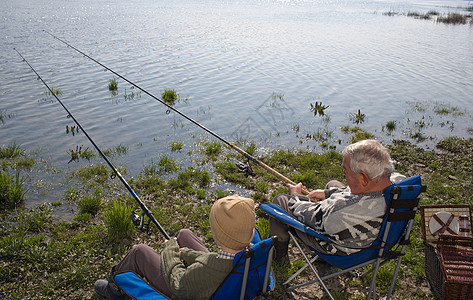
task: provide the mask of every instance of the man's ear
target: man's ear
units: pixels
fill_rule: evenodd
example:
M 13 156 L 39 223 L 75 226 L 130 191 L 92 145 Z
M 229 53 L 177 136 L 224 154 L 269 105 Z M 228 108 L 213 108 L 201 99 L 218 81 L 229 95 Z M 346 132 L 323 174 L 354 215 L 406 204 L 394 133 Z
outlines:
M 370 182 L 371 180 L 367 174 L 365 172 L 361 171 L 360 170 L 361 182 L 362 186 L 366 187 Z

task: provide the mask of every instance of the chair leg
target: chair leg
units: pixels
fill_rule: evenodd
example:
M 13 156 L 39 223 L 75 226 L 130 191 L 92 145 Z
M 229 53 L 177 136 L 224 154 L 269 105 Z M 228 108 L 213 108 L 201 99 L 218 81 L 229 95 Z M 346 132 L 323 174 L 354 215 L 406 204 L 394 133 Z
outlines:
M 371 299 L 371 295 L 373 295 L 373 300 L 376 300 L 377 295 L 376 294 L 376 279 L 378 271 L 380 264 L 381 258 L 379 258 L 373 263 L 372 274 L 372 279 L 369 292 L 367 298 L 365 299 Z
M 288 284 L 304 270 L 310 265 L 307 262 L 304 266 L 297 271 L 288 279 L 283 283 L 283 285 L 287 285 Z M 310 261 L 311 264 L 315 262 L 318 258 L 318 256 L 314 256 Z
M 294 242 L 301 252 L 304 258 L 314 273 L 316 277 L 327 293 L 332 300 L 334 300 L 334 299 L 329 290 L 320 277 L 317 271 L 313 265 L 312 264 L 310 260 L 305 253 L 300 245 L 297 241 L 293 234 L 289 231 L 289 233 Z
M 397 277 L 400 266 L 402 259 L 402 255 L 398 258 L 397 262 L 396 267 L 393 274 L 392 279 L 392 280 L 389 291 L 387 295 L 386 300 L 388 300 L 390 299 L 395 285 L 395 281 Z

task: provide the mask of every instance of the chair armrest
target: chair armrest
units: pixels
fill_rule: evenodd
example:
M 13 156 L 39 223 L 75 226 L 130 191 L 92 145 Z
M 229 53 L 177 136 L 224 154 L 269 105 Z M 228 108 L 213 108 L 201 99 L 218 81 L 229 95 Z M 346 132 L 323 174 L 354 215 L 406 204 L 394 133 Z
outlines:
M 324 235 L 319 233 L 310 227 L 304 224 L 296 219 L 281 208 L 277 205 L 273 203 L 267 204 L 260 204 L 260 208 L 269 215 L 275 218 L 289 226 L 296 229 L 307 233 L 317 238 L 324 240 L 328 242 L 333 243 L 333 241 Z

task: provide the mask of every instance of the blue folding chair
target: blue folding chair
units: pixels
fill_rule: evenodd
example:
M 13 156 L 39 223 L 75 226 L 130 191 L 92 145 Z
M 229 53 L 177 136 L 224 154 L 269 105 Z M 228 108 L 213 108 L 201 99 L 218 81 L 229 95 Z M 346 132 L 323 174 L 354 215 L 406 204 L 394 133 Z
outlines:
M 385 199 L 388 208 L 377 239 L 368 247 L 350 255 L 338 256 L 318 253 L 313 249 L 309 249 L 314 255 L 310 260 L 296 238 L 296 230 L 304 232 L 324 241 L 335 244 L 332 240 L 300 222 L 275 204 L 263 204 L 259 207 L 271 216 L 283 222 L 290 227 L 289 233 L 296 246 L 298 247 L 307 263 L 282 285 L 286 285 L 308 266 L 312 269 L 317 279 L 289 287 L 288 289 L 293 289 L 317 282 L 321 284 L 332 300 L 332 295 L 324 283 L 324 280 L 340 275 L 371 264 L 372 268 L 361 276 L 373 272 L 373 277 L 367 299 L 376 299 L 376 278 L 379 267 L 390 260 L 397 259 L 396 266 L 391 279 L 391 285 L 386 299 L 390 299 L 402 258 L 405 253 L 405 249 L 409 242 L 410 234 L 419 202 L 419 195 L 427 189 L 421 183 L 421 179 L 418 175 L 403 180 L 391 185 L 384 190 Z M 320 277 L 313 264 L 320 257 L 331 265 L 342 270 L 322 277 Z
M 253 299 L 258 296 L 274 289 L 274 280 L 271 268 L 273 253 L 273 245 L 274 237 L 262 240 L 256 229 L 252 242 L 253 246 L 247 248 L 236 254 L 233 263 L 233 269 L 212 296 L 211 299 Z M 165 299 L 169 299 L 157 291 L 150 286 L 136 274 L 132 272 L 126 272 L 114 276 L 115 283 L 130 296 L 138 300 Z

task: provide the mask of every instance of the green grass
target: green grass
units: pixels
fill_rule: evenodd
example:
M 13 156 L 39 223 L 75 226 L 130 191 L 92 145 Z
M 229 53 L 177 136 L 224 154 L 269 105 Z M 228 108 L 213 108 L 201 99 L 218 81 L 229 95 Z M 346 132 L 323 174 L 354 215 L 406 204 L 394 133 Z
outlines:
M 20 177 L 18 172 L 14 178 L 10 176 L 7 172 L 0 170 L 0 210 L 15 209 L 24 203 L 25 192 L 23 188 L 24 179 Z
M 206 143 L 203 152 L 204 150 L 204 154 L 209 158 L 213 160 L 215 160 L 217 157 L 222 151 L 222 144 L 218 142 L 215 142 L 211 143 Z
M 395 130 L 397 125 L 396 122 L 397 121 L 388 121 L 385 126 L 386 130 L 389 132 L 391 132 Z
M 162 100 L 167 104 L 170 106 L 174 106 L 178 100 L 179 98 L 179 97 L 177 93 L 174 89 L 165 89 L 161 94 Z
M 0 295 L 7 294 L 11 299 L 53 298 L 92 299 L 94 281 L 108 276 L 111 267 L 119 262 L 134 243 L 145 243 L 158 250 L 162 247 L 163 240 L 158 230 L 152 226 L 151 235 L 137 234 L 130 220 L 131 210 L 140 211 L 135 202 L 123 188 L 110 185 L 109 170 L 105 164 L 87 166 L 67 172 L 66 177 L 77 180 L 70 181 L 62 200 L 78 207 L 77 214 L 71 221 L 58 221 L 53 219 L 51 211 L 60 207 L 46 205 L 32 209 L 8 211 L 0 215 Z M 183 228 L 189 228 L 197 234 L 211 250 L 217 249 L 212 241 L 208 220 L 209 211 L 215 200 L 234 193 L 237 186 L 240 195 L 253 197 L 257 204 L 271 201 L 276 194 L 287 192 L 285 184 L 257 165 L 252 165 L 257 176 L 246 178 L 234 164 L 234 160 L 243 158 L 235 153 L 228 154 L 225 148 L 216 151 L 202 143 L 202 152 L 208 150 L 215 159 L 182 168 L 172 155 L 176 153 L 161 156 L 159 161 L 143 168 L 143 172 L 136 178 L 131 178 L 130 183 L 169 234 L 173 235 Z M 435 149 L 423 149 L 408 141 L 394 140 L 389 148 L 396 163 L 396 169 L 406 175 L 420 175 L 428 188 L 421 198 L 421 204 L 473 203 L 473 172 L 471 162 L 473 158 L 473 139 L 451 137 L 438 142 Z M 331 179 L 343 181 L 342 156 L 339 152 L 326 150 L 320 153 L 310 151 L 273 149 L 256 157 L 265 163 L 294 181 L 300 181 L 310 189 L 321 188 Z M 423 245 L 418 217 L 396 285 L 395 297 L 410 299 L 432 298 L 427 289 L 421 293 L 410 288 L 410 283 L 426 286 Z M 360 299 L 367 287 L 365 280 L 343 278 L 343 283 L 333 291 L 338 299 Z M 289 277 L 302 262 L 296 258 L 291 269 L 274 265 L 277 283 Z M 267 299 L 297 299 L 297 294 L 288 293 L 278 283 L 275 290 Z M 264 237 L 269 233 L 267 217 L 261 210 L 257 210 L 257 227 Z M 394 267 L 389 264 L 383 267 L 378 283 L 381 292 L 387 291 L 387 273 Z M 258 155 L 256 144 L 246 142 L 245 150 L 253 155 Z M 350 134 L 363 132 L 362 128 L 349 127 Z
M 0 147 L 0 159 L 11 159 L 16 158 L 20 156 L 24 155 L 24 150 L 22 150 L 20 146 L 15 144 L 16 143 L 12 143 L 7 146 L 3 147 Z
M 183 144 L 180 142 L 172 142 L 170 146 L 171 146 L 171 151 L 181 151 L 183 148 Z
M 108 89 L 111 91 L 117 91 L 118 89 L 118 81 L 114 78 L 112 79 L 110 79 L 108 85 Z
M 118 201 L 113 202 L 111 207 L 106 210 L 103 215 L 103 221 L 106 228 L 107 234 L 111 241 L 119 241 L 125 239 L 130 239 L 134 231 L 134 225 L 132 222 L 130 217 L 133 210 L 133 208 L 127 205 L 126 202 Z
M 104 155 L 108 156 L 119 155 L 124 155 L 127 153 L 128 149 L 128 147 L 121 144 L 114 146 L 103 151 Z
M 100 191 L 96 191 L 94 195 L 87 196 L 79 200 L 79 202 L 78 206 L 81 214 L 87 213 L 92 215 L 96 215 L 100 209 L 101 207 L 102 199 L 102 195 Z

